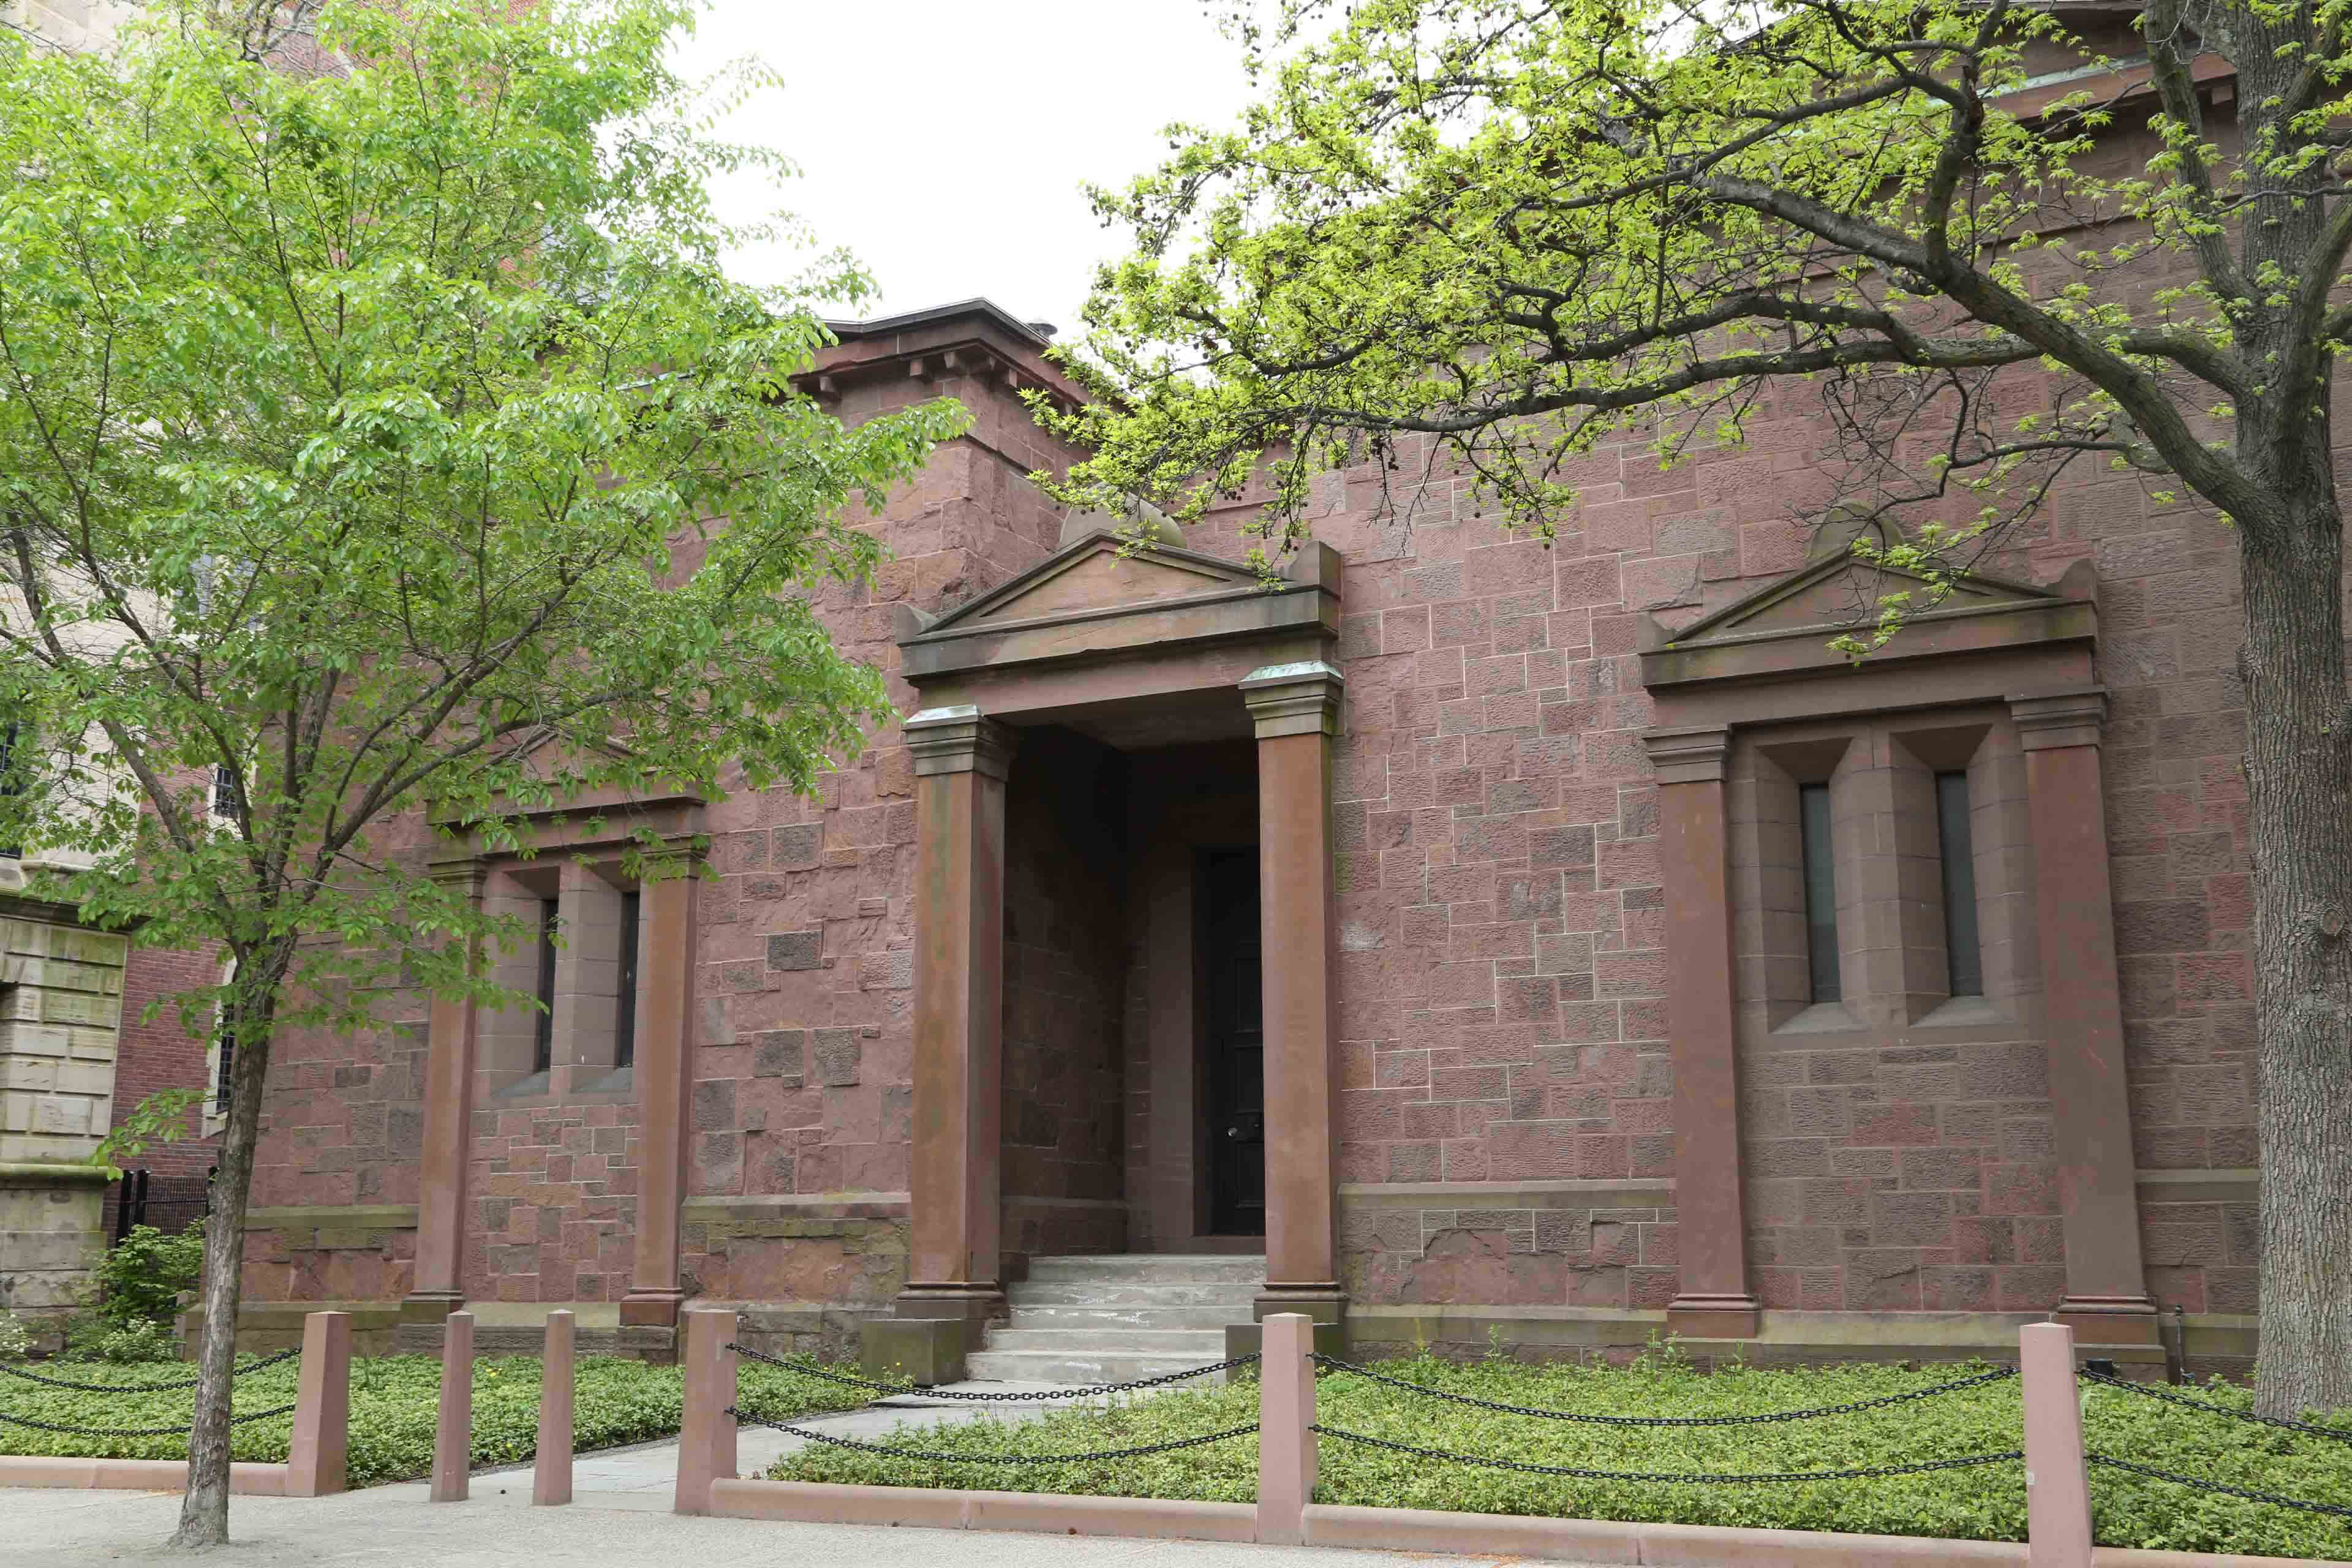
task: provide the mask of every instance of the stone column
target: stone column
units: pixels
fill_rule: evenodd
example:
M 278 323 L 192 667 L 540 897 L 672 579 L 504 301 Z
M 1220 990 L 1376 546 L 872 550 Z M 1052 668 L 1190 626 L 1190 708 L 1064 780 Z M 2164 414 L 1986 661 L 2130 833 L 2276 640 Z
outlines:
M 635 1046 L 633 1073 L 640 1115 L 641 1164 L 632 1288 L 619 1304 L 620 1322 L 625 1326 L 675 1327 L 684 1297 L 679 1268 L 679 1211 L 686 1191 L 688 1163 L 686 1136 L 692 1060 L 698 868 L 691 856 L 680 852 L 666 862 L 647 865 L 640 893 L 643 963 L 639 981 L 645 1028 Z
M 464 1258 L 470 1157 L 471 1106 L 480 1028 L 479 1009 L 474 999 L 436 997 L 430 1006 L 422 1121 L 417 1232 L 411 1289 L 402 1303 L 403 1320 L 438 1322 L 465 1303 Z M 479 860 L 436 868 L 433 878 L 476 911 L 481 909 L 488 870 Z M 468 967 L 478 967 L 483 956 L 478 941 L 468 955 Z
M 1310 661 L 1260 668 L 1240 682 L 1257 735 L 1260 832 L 1265 1097 L 1268 1110 L 1265 1162 L 1267 1279 L 1255 1315 L 1296 1311 L 1326 1324 L 1340 1322 L 1345 1304 L 1337 1268 L 1335 1080 L 1337 929 L 1330 800 L 1332 742 L 1338 730 L 1344 678 L 1328 663 Z
M 1668 1010 L 1674 1086 L 1678 1289 L 1667 1310 L 1668 1331 L 1698 1338 L 1753 1338 L 1759 1330 L 1759 1304 L 1747 1283 L 1736 1047 L 1733 946 L 1726 783 L 1731 732 L 1725 727 L 1651 731 L 1643 738 L 1659 784 L 1661 858 L 1667 921 Z
M 2068 1283 L 2055 1315 L 2088 1343 L 2158 1343 L 2156 1309 L 2147 1293 L 2143 1268 L 2098 745 L 2106 708 L 2104 689 L 2092 688 L 2011 700 L 2011 710 L 2025 755 L 2051 1108 Z
M 916 775 L 918 843 L 909 1278 L 894 1308 L 898 1318 L 955 1322 L 958 1334 L 1002 1314 L 1000 1264 L 1003 971 L 1004 791 L 1017 733 L 971 706 L 923 710 L 903 725 Z

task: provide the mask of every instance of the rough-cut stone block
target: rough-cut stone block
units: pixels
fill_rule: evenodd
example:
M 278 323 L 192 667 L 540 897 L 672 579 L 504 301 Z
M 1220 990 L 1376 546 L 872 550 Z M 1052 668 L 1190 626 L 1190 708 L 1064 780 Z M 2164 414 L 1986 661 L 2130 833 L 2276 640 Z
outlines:
M 794 971 L 818 969 L 823 965 L 823 933 L 821 929 L 781 933 L 770 936 L 767 941 L 766 965 L 771 971 Z
M 862 1056 L 862 1047 L 855 1030 L 841 1028 L 814 1030 L 814 1045 L 817 1082 L 828 1087 L 854 1086 L 859 1082 Z

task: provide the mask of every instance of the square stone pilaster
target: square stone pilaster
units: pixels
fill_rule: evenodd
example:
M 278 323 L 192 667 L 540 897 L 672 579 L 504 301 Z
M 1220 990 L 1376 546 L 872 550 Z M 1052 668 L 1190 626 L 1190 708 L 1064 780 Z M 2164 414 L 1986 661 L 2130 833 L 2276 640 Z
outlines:
M 2157 1308 L 2146 1290 L 2102 788 L 2100 743 L 2106 707 L 2103 688 L 2086 687 L 2011 699 L 2010 706 L 2025 757 L 2052 1110 L 2067 1282 L 2055 1315 L 2089 1343 L 2158 1343 Z
M 917 856 L 910 1255 L 908 1281 L 893 1305 L 896 1318 L 937 1323 L 938 1346 L 912 1359 L 926 1365 L 950 1366 L 982 1325 L 1004 1311 L 1000 1273 L 1003 965 L 1004 790 L 1018 733 L 969 705 L 919 710 L 903 724 L 916 777 Z M 891 1331 L 893 1353 L 908 1356 L 902 1331 Z
M 471 1146 L 470 1116 L 480 1029 L 479 1006 L 472 997 L 434 997 L 428 1017 L 415 1249 L 411 1288 L 400 1307 L 403 1320 L 436 1323 L 465 1303 L 465 1237 Z M 432 879 L 478 913 L 488 882 L 487 866 L 477 858 L 436 867 Z M 467 957 L 469 970 L 481 963 L 480 942 L 473 940 Z
M 1703 1338 L 1752 1338 L 1759 1331 L 1760 1308 L 1747 1281 L 1740 1156 L 1726 778 L 1731 745 L 1727 726 L 1653 730 L 1643 738 L 1658 781 L 1662 874 L 1667 915 L 1668 1012 L 1673 1068 L 1679 1286 L 1666 1310 L 1670 1331 Z
M 1268 1119 L 1265 1156 L 1267 1279 L 1255 1315 L 1299 1311 L 1326 1323 L 1339 1321 L 1346 1300 L 1338 1275 L 1336 1218 L 1337 1129 L 1335 1111 L 1338 942 L 1330 798 L 1333 742 L 1339 726 L 1344 681 L 1335 666 L 1313 660 L 1261 668 L 1239 682 L 1257 738 L 1265 1103 L 1280 1111 Z
M 640 892 L 643 964 L 639 983 L 644 1029 L 635 1045 L 633 1077 L 638 1099 L 642 1155 L 632 1287 L 618 1305 L 624 1327 L 676 1327 L 685 1294 L 680 1275 L 679 1214 L 687 1186 L 687 1130 L 692 1067 L 699 864 L 682 846 L 672 852 L 647 864 Z

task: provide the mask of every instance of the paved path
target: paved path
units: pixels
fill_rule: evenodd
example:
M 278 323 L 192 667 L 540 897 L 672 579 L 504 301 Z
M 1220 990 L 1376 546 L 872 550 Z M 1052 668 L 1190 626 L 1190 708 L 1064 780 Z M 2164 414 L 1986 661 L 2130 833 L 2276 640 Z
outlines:
M 956 1568 L 1388 1568 L 1489 1564 L 1496 1560 L 1295 1548 L 679 1518 L 670 1513 L 677 1447 L 674 1440 L 582 1456 L 574 1464 L 575 1503 L 566 1508 L 532 1509 L 529 1468 L 476 1473 L 467 1503 L 434 1506 L 423 1483 L 385 1486 L 317 1500 L 235 1497 L 230 1503 L 232 1546 L 205 1561 L 229 1568 L 298 1568 L 310 1564 L 358 1564 L 377 1568 L 517 1568 L 517 1564 L 596 1568 L 901 1568 L 909 1562 L 952 1563 Z M 182 1562 L 161 1550 L 178 1516 L 178 1494 L 0 1489 L 0 1568 L 93 1568 L 100 1564 Z M 1034 1417 L 1041 1404 L 980 1406 L 908 1399 L 794 1423 L 849 1436 L 881 1436 L 903 1423 Z M 740 1473 L 756 1475 L 802 1440 L 747 1425 L 739 1436 Z M 1002 1394 L 1024 1384 L 962 1384 Z
M 793 1425 L 870 1442 L 886 1436 L 903 1425 L 923 1426 L 991 1418 L 1006 1421 L 1033 1420 L 1041 1411 L 1083 1403 L 1064 1398 L 995 1405 L 909 1397 L 888 1399 L 861 1410 L 794 1418 Z M 678 1444 L 672 1440 L 581 1456 L 574 1462 L 574 1496 L 595 1492 L 602 1506 L 669 1510 L 674 1490 Z M 738 1437 L 738 1471 L 744 1476 L 761 1475 L 779 1457 L 809 1446 L 807 1442 L 755 1424 L 741 1423 Z M 1056 1384 L 1011 1382 L 974 1383 L 948 1385 L 954 1392 L 1053 1394 Z M 529 1466 L 511 1471 L 477 1475 L 474 1491 L 518 1484 L 527 1500 L 530 1484 Z
M 226 1568 L 299 1568 L 311 1564 L 398 1568 L 902 1568 L 908 1563 L 953 1564 L 955 1568 L 1426 1568 L 1493 1563 L 1496 1558 L 1449 1558 L 1317 1549 L 682 1518 L 646 1510 L 606 1508 L 593 1497 L 566 1508 L 531 1509 L 527 1478 L 503 1493 L 477 1477 L 471 1501 L 433 1506 L 421 1484 L 387 1487 L 317 1500 L 236 1498 L 231 1503 L 232 1546 L 200 1561 Z M 7 1568 L 95 1568 L 101 1564 L 186 1563 L 160 1550 L 178 1514 L 176 1494 L 0 1490 L 0 1564 Z

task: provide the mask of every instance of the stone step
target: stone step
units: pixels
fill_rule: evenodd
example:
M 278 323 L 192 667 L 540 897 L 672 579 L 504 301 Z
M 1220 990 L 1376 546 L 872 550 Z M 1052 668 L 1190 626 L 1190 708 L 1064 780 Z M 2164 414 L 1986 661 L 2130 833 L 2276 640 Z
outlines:
M 1259 1255 L 1200 1255 L 1122 1254 L 1113 1255 L 1034 1258 L 1029 1262 L 1029 1279 L 1043 1282 L 1139 1282 L 1190 1283 L 1224 1282 L 1260 1285 L 1265 1278 L 1265 1258 Z
M 1012 1285 L 1006 1289 L 1009 1301 L 1016 1310 L 1034 1307 L 1217 1307 L 1237 1309 L 1242 1320 L 1248 1317 L 1260 1287 L 1244 1283 L 1151 1283 L 1116 1281 L 1031 1280 Z
M 1015 1331 L 1121 1329 L 1150 1331 L 1222 1330 L 1226 1324 L 1252 1321 L 1252 1304 L 1245 1299 L 1237 1301 L 1203 1304 L 1148 1305 L 1015 1305 L 1004 1328 Z
M 1220 1344 L 1217 1353 L 1203 1355 L 1141 1355 L 1113 1352 L 1067 1352 L 1054 1351 L 979 1351 L 966 1355 L 967 1376 L 972 1380 L 1084 1384 L 1133 1381 L 1182 1371 L 1223 1358 Z M 1207 1386 L 1229 1373 L 1199 1379 L 1199 1385 Z
M 1179 1331 L 1140 1331 L 1129 1328 L 1069 1329 L 991 1328 L 985 1346 L 991 1352 L 1063 1352 L 1074 1353 L 1130 1352 L 1150 1357 L 1194 1355 L 1194 1365 L 1224 1358 L 1223 1325 L 1212 1329 Z

